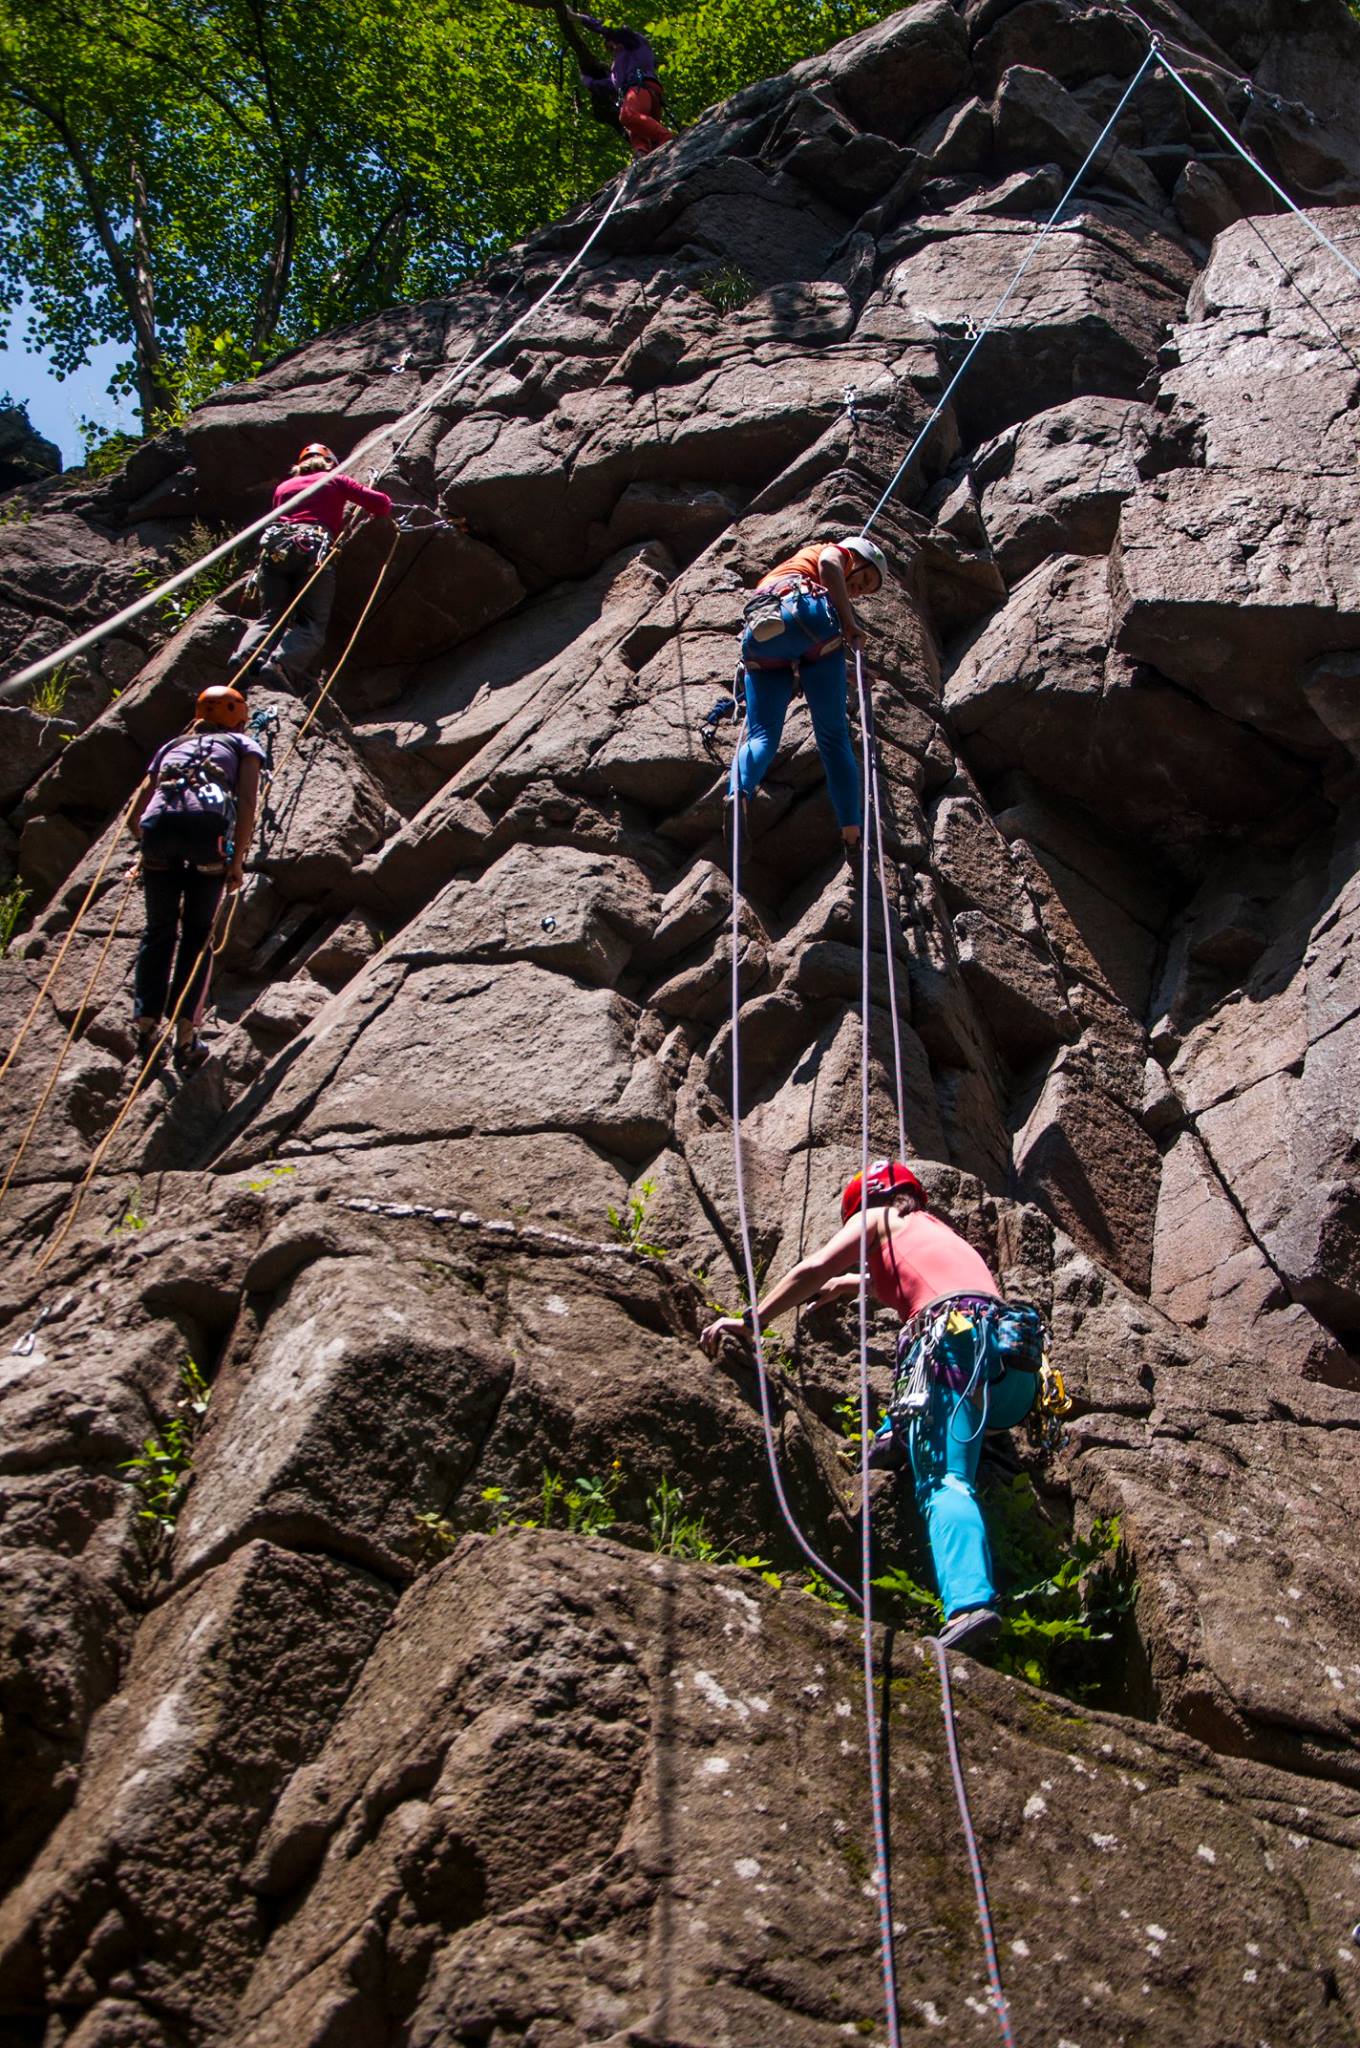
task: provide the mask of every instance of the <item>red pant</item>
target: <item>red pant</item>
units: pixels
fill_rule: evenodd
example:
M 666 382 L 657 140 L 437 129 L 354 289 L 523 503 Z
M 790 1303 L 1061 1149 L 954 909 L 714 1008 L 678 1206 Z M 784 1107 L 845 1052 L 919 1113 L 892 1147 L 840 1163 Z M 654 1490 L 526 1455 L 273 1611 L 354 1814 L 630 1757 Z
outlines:
M 636 156 L 643 155 L 676 138 L 658 119 L 662 111 L 662 94 L 659 85 L 646 81 L 634 85 L 625 93 L 619 108 L 619 123 Z

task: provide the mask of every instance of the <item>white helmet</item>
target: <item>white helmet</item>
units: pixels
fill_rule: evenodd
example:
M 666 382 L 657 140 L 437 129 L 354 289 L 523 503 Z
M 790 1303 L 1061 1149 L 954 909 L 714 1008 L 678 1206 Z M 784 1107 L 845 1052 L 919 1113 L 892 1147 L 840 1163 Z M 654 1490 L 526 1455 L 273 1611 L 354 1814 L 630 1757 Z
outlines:
M 863 534 L 844 537 L 838 544 L 844 549 L 854 554 L 877 572 L 881 586 L 886 583 L 888 576 L 888 566 L 886 558 L 881 549 Z

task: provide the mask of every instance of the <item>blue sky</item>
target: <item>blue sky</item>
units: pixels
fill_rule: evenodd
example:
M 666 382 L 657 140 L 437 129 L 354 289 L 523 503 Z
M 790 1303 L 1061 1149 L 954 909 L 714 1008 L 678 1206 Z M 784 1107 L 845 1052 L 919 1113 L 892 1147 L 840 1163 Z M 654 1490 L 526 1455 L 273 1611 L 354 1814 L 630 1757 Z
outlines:
M 84 451 L 77 423 L 80 416 L 93 417 L 109 428 L 120 426 L 135 430 L 138 424 L 135 407 L 127 400 L 115 401 L 107 396 L 106 387 L 120 358 L 128 353 L 126 345 L 111 343 L 99 346 L 86 367 L 58 381 L 44 355 L 25 353 L 23 338 L 28 316 L 22 306 L 11 316 L 0 356 L 0 391 L 6 390 L 26 405 L 35 429 L 59 446 L 65 467 L 81 462 Z

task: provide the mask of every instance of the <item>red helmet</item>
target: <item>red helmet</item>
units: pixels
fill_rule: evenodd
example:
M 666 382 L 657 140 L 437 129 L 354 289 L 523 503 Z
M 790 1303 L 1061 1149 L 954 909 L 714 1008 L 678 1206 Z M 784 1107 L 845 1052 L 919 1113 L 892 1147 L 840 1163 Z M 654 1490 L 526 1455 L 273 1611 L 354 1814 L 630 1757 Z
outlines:
M 925 1202 L 927 1198 L 926 1190 L 915 1174 L 902 1163 L 885 1159 L 874 1163 L 869 1167 L 866 1180 L 870 1206 L 889 1197 L 899 1189 L 911 1189 Z M 862 1203 L 861 1174 L 856 1174 L 844 1187 L 841 1202 L 841 1214 L 843 1223 L 859 1212 Z
M 228 730 L 241 730 L 246 724 L 247 706 L 245 697 L 235 688 L 228 686 L 210 686 L 197 695 L 195 714 L 198 720 Z
M 324 458 L 330 467 L 337 466 L 338 459 L 334 452 L 324 444 L 318 443 L 312 443 L 304 447 L 298 458 L 298 465 L 317 457 Z

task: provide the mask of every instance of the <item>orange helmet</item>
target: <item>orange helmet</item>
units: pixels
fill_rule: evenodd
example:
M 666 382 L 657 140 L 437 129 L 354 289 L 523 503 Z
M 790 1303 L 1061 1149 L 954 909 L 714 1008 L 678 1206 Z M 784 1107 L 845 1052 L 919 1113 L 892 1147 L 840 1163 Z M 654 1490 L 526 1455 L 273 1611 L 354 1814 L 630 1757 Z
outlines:
M 911 1189 L 925 1202 L 927 1198 L 925 1188 L 914 1173 L 902 1163 L 885 1159 L 871 1165 L 865 1178 L 870 1207 L 888 1199 L 899 1189 Z M 863 1198 L 860 1174 L 856 1174 L 844 1187 L 841 1202 L 841 1214 L 843 1224 L 860 1211 Z
M 315 458 L 324 458 L 328 466 L 333 468 L 337 466 L 338 459 L 334 452 L 324 444 L 312 443 L 304 447 L 299 456 L 295 468 Z
M 242 730 L 246 724 L 247 706 L 245 697 L 235 688 L 228 686 L 210 686 L 202 691 L 197 698 L 195 709 L 197 719 L 226 730 Z

